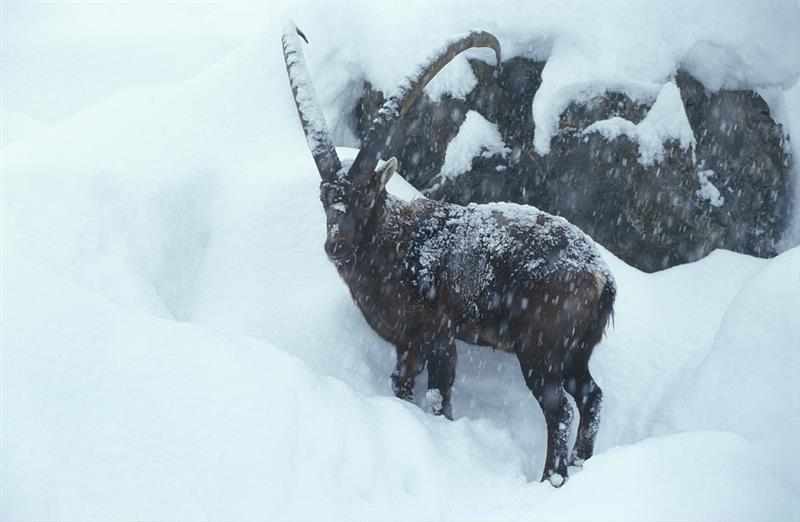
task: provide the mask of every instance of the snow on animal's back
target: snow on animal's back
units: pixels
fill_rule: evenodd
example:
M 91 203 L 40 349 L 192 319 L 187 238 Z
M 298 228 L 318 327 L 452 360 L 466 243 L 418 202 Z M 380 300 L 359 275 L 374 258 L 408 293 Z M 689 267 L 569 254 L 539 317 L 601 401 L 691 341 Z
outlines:
M 521 269 L 525 272 L 516 275 L 527 275 L 532 279 L 546 279 L 555 272 L 603 272 L 608 270 L 592 240 L 576 226 L 568 222 L 565 218 L 549 214 L 531 206 L 508 203 L 490 203 L 485 205 L 471 204 L 466 208 L 466 217 L 478 230 L 478 234 L 488 250 L 490 256 L 523 255 Z
M 418 199 L 411 204 L 426 208 L 420 215 L 427 215 L 420 225 L 418 260 L 421 269 L 416 276 L 422 286 L 431 287 L 438 277 L 458 281 L 463 291 L 476 297 L 501 275 L 518 283 L 564 279 L 567 274 L 593 274 L 599 291 L 606 282 L 614 283 L 608 268 L 591 238 L 564 218 L 551 215 L 534 207 L 510 203 L 471 204 L 464 206 L 445 204 Z

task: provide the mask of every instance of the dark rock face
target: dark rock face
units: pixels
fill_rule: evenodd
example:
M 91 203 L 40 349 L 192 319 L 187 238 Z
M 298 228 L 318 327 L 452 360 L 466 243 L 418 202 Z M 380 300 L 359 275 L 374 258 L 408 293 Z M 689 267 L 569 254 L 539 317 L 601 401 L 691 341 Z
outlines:
M 506 201 L 530 204 L 569 219 L 626 262 L 648 272 L 699 259 L 718 247 L 764 257 L 775 255 L 775 246 L 787 222 L 789 197 L 789 158 L 782 128 L 771 117 L 767 103 L 753 91 L 722 91 L 712 94 L 687 73 L 678 73 L 676 80 L 697 143 L 694 149 L 684 150 L 676 143 L 666 143 L 663 158 L 648 167 L 639 162 L 639 144 L 625 135 L 609 140 L 597 133 L 582 133 L 591 123 L 617 116 L 638 124 L 650 109 L 620 93 L 610 92 L 581 104 L 573 103 L 563 112 L 548 155 L 541 156 L 533 149 L 534 126 L 531 107 L 545 63 L 515 57 L 505 62 L 498 75 L 494 67 L 479 61 L 470 61 L 478 83 L 465 100 L 445 97 L 437 103 L 427 98 L 418 103 L 401 125 L 385 155 L 398 157 L 405 178 L 432 198 L 456 203 Z M 496 125 L 511 153 L 506 157 L 475 157 L 471 170 L 454 178 L 438 178 L 448 143 L 456 136 L 468 110 L 474 110 Z M 383 101 L 383 95 L 367 86 L 353 116 L 360 135 Z

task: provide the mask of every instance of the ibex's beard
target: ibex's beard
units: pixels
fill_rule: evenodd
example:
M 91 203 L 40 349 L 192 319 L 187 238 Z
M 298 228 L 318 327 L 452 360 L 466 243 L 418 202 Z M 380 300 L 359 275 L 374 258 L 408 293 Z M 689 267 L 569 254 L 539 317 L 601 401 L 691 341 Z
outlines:
M 355 265 L 356 256 L 353 254 L 343 255 L 337 256 L 328 256 L 329 261 L 333 264 L 340 273 L 352 273 L 353 269 Z
M 342 250 L 335 250 L 326 252 L 328 259 L 336 264 L 347 264 L 352 261 L 355 255 L 353 251 L 348 249 Z
M 350 267 L 354 264 L 355 256 L 342 256 L 344 257 L 331 258 L 331 262 L 339 269 L 345 269 Z
M 325 242 L 325 249 L 328 259 L 336 265 L 339 266 L 351 265 L 355 257 L 355 249 L 348 245 L 342 242 L 330 241 L 331 240 Z

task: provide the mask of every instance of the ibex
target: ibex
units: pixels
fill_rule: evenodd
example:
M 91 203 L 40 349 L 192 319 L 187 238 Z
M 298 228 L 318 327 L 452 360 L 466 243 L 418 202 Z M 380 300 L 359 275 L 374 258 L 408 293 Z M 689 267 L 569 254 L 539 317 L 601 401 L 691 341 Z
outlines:
M 397 123 L 421 95 L 426 84 L 460 52 L 476 47 L 493 48 L 499 68 L 502 54 L 496 36 L 477 30 L 448 43 L 408 77 L 382 106 L 352 164 L 343 168 L 316 102 L 298 37 L 306 37 L 291 24 L 282 36 L 284 59 L 298 114 L 315 163 L 321 177 L 320 195 L 327 219 L 326 252 L 370 326 L 396 348 L 397 362 L 390 379 L 395 396 L 412 401 L 415 377 L 428 365 L 428 397 L 435 413 L 452 419 L 451 393 L 456 367 L 456 339 L 516 354 L 526 383 L 542 408 L 548 432 L 546 461 L 542 478 L 558 488 L 566 481 L 568 465 L 579 465 L 592 455 L 598 427 L 602 393 L 587 366 L 612 314 L 616 291 L 614 280 L 592 240 L 569 222 L 529 206 L 509 204 L 456 205 L 424 199 L 404 202 L 387 193 L 386 184 L 397 168 L 396 158 L 378 165 Z M 568 454 L 568 436 L 573 413 L 566 393 L 574 397 L 581 417 L 574 449 Z

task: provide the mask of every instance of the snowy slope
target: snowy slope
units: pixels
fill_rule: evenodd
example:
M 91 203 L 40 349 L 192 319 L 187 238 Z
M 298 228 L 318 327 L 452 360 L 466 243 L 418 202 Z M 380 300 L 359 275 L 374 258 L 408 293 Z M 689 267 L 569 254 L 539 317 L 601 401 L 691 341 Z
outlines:
M 700 262 L 648 276 L 607 255 L 620 286 L 615 325 L 593 359 L 593 370 L 607 397 L 596 456 L 559 491 L 536 482 L 544 456 L 544 422 L 511 356 L 464 345 L 461 349 L 452 424 L 391 397 L 388 376 L 393 364 L 392 349 L 368 328 L 323 253 L 324 219 L 318 200 L 316 174 L 297 120 L 283 69 L 275 24 L 270 21 L 258 41 L 244 46 L 198 76 L 177 85 L 129 88 L 28 141 L 17 141 L 2 148 L 2 293 L 0 300 L 2 339 L 2 449 L 0 519 L 5 520 L 482 520 L 790 520 L 797 514 L 799 405 L 793 377 L 798 370 L 798 248 L 768 262 L 721 251 Z

